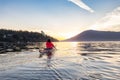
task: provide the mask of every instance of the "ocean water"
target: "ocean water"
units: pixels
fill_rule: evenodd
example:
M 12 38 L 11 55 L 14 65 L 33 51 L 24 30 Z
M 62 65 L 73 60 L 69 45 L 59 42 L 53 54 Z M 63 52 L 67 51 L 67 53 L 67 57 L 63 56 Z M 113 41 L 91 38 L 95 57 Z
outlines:
M 54 43 L 57 49 L 54 54 L 51 64 L 52 64 L 53 70 L 57 70 L 57 71 L 63 80 L 101 80 L 119 80 L 120 78 L 120 42 L 118 41 L 105 41 L 107 42 L 102 41 L 96 42 L 56 42 Z M 41 59 L 38 58 L 39 54 L 38 50 L 28 50 L 30 51 L 15 52 L 11 52 L 4 54 L 0 54 L 0 71 L 4 72 L 5 71 L 9 69 L 13 69 L 19 66 L 31 63 L 39 63 L 39 60 Z M 40 46 L 44 47 L 44 43 Z M 43 57 L 43 61 L 45 58 L 47 57 Z M 41 64 L 40 64 L 38 65 L 43 65 Z
M 72 72 L 76 72 L 75 71 L 77 72 L 73 75 L 77 74 L 75 75 L 80 78 L 93 80 L 97 79 L 104 80 L 119 80 L 120 78 L 120 65 L 119 67 L 120 63 L 120 42 L 108 41 L 104 42 L 103 41 L 99 42 L 67 42 L 69 43 L 62 42 L 64 43 L 59 43 L 60 46 L 62 44 L 59 49 L 60 49 L 57 53 L 59 56 L 63 61 L 64 62 L 60 64 L 63 65 L 63 64 L 68 66 L 65 67 L 71 70 L 75 70 L 74 69 L 76 70 Z M 61 58 L 66 58 L 64 59 Z M 67 64 L 69 64 L 69 65 L 68 65 Z M 70 68 L 69 66 L 70 65 Z

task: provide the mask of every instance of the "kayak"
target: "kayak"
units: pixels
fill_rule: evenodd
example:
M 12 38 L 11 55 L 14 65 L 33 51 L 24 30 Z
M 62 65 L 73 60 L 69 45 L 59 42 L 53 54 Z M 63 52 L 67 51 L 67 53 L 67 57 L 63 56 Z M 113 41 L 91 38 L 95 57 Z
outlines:
M 47 55 L 53 52 L 53 49 L 46 49 L 46 48 L 38 51 L 40 52 L 39 58 L 40 58 L 44 55 Z

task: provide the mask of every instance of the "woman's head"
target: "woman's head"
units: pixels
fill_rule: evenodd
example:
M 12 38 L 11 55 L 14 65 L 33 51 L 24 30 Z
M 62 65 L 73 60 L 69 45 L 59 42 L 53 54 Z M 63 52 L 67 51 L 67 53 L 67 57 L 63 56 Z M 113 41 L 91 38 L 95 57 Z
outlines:
M 50 38 L 49 40 L 48 38 L 47 42 L 51 42 Z

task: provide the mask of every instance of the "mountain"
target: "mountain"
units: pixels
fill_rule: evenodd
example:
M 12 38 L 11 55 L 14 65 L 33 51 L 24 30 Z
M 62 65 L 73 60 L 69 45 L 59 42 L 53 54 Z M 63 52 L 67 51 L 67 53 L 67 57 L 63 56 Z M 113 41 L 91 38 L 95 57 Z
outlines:
M 85 31 L 71 38 L 64 40 L 65 41 L 120 41 L 120 32 L 116 32 L 106 31 L 98 31 L 92 30 L 88 30 L 86 31 Z

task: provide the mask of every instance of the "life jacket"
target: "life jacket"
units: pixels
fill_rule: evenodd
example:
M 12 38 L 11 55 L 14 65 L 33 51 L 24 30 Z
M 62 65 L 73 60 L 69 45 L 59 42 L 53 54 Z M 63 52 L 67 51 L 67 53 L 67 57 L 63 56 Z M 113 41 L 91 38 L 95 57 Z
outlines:
M 53 48 L 54 46 L 52 42 L 46 42 L 46 48 Z

